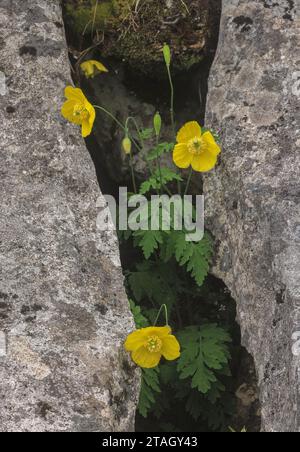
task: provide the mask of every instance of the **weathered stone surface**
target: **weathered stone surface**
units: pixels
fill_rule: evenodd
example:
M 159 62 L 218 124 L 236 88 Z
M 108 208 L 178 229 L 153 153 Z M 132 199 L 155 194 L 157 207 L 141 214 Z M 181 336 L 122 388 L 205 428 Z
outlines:
M 215 172 L 205 178 L 208 224 L 219 245 L 219 253 L 214 272 L 222 278 L 231 290 L 238 306 L 238 315 L 242 330 L 243 342 L 254 358 L 260 386 L 262 413 L 262 427 L 264 431 L 300 431 L 299 383 L 300 361 L 300 241 L 299 172 L 300 164 L 299 97 L 300 93 L 299 78 L 300 45 L 299 38 L 299 3 L 291 0 L 272 1 L 224 0 L 219 48 L 210 79 L 210 89 L 207 108 L 207 124 L 219 130 L 222 138 L 223 148 L 221 163 Z
M 134 327 L 124 290 L 116 237 L 113 232 L 101 233 L 96 229 L 96 200 L 100 194 L 92 162 L 81 138 L 79 129 L 65 122 L 58 111 L 63 100 L 63 89 L 70 81 L 67 52 L 60 9 L 58 0 L 1 0 L 0 5 L 0 163 L 0 202 L 1 206 L 0 235 L 0 424 L 0 431 L 38 432 L 51 431 L 128 431 L 133 429 L 138 383 L 136 372 L 123 351 L 122 343 L 126 334 Z

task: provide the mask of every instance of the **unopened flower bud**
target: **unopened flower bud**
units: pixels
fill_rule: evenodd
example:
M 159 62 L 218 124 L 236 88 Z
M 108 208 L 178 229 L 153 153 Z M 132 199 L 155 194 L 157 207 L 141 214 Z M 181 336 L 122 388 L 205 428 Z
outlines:
M 171 63 L 171 54 L 170 47 L 166 44 L 164 44 L 163 48 L 163 52 L 166 65 L 169 67 Z
M 132 146 L 131 139 L 130 141 L 129 137 L 125 137 L 122 142 L 122 146 L 124 151 L 127 155 L 131 153 Z
M 159 137 L 161 129 L 162 124 L 162 120 L 160 115 L 159 112 L 157 112 L 154 117 L 154 126 L 155 132 L 157 137 Z

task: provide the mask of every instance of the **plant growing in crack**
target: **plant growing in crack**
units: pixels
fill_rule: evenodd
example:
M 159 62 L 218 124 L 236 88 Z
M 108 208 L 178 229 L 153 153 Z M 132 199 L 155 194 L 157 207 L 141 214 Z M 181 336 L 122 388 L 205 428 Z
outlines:
M 127 242 L 137 250 L 137 263 L 125 271 L 127 292 L 130 298 L 130 306 L 135 319 L 137 329 L 128 336 L 125 346 L 135 363 L 143 369 L 139 409 L 140 414 L 145 417 L 152 413 L 159 417 L 170 409 L 170 401 L 163 395 L 166 387 L 172 390 L 193 420 L 204 419 L 211 428 L 227 428 L 225 414 L 230 412 L 232 401 L 226 392 L 226 382 L 230 374 L 230 335 L 223 327 L 202 317 L 197 310 L 197 300 L 209 271 L 210 262 L 213 254 L 213 245 L 210 237 L 206 232 L 201 240 L 189 241 L 185 238 L 190 231 L 176 228 L 174 214 L 167 229 L 164 223 L 163 214 L 160 210 L 157 229 L 143 228 L 135 230 L 118 230 L 121 243 Z M 139 119 L 130 116 L 122 122 L 103 107 L 91 104 L 80 88 L 67 87 L 65 93 L 67 100 L 62 108 L 62 116 L 82 127 L 82 136 L 87 137 L 92 131 L 97 112 L 108 115 L 121 129 L 125 135 L 122 144 L 123 150 L 128 157 L 131 170 L 133 193 L 129 194 L 129 200 L 137 195 L 147 197 L 147 224 L 152 224 L 151 196 L 176 196 L 188 195 L 191 191 L 191 183 L 195 174 L 211 171 L 216 166 L 221 149 L 216 135 L 211 131 L 201 127 L 197 121 L 190 121 L 177 131 L 174 108 L 174 89 L 171 71 L 172 54 L 169 45 L 164 45 L 163 51 L 170 87 L 170 118 L 173 134 L 169 142 L 161 142 L 161 134 L 164 123 L 158 111 L 153 118 L 153 128 L 147 129 L 139 125 Z M 148 178 L 139 183 L 135 173 L 134 152 L 139 152 L 145 160 L 148 170 Z M 107 70 L 103 64 L 92 59 L 81 63 L 81 69 L 89 78 Z M 157 326 L 162 308 L 165 313 L 165 324 Z M 173 325 L 177 335 L 172 334 L 169 322 Z M 152 147 L 146 146 L 149 141 L 154 143 Z M 190 206 L 193 215 L 194 206 Z

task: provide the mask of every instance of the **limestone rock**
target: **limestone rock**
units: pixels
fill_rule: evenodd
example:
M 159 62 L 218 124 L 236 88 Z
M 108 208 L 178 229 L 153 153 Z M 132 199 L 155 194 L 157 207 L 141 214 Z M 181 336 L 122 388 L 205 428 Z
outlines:
M 218 53 L 211 73 L 207 112 L 207 125 L 219 130 L 223 145 L 221 163 L 215 172 L 205 177 L 205 188 L 208 224 L 219 245 L 218 256 L 214 271 L 228 286 L 237 302 L 238 316 L 242 331 L 243 343 L 254 358 L 260 386 L 263 431 L 300 431 L 299 379 L 300 371 L 300 240 L 299 173 L 300 163 L 299 98 L 300 92 L 299 77 L 300 46 L 299 37 L 299 3 L 292 0 L 275 1 L 271 0 L 224 0 Z
M 0 188 L 1 217 L 0 222 L 0 431 L 34 432 L 133 431 L 138 384 L 138 376 L 123 350 L 123 341 L 127 333 L 134 328 L 124 288 L 115 232 L 101 232 L 96 228 L 97 198 L 102 199 L 92 162 L 81 138 L 79 129 L 65 122 L 60 115 L 64 87 L 70 82 L 67 52 L 59 0 L 1 0 L 0 7 Z

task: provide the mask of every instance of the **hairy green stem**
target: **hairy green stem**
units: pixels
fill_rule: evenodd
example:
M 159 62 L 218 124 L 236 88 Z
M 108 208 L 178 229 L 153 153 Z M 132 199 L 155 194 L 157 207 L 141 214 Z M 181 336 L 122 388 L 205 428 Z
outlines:
M 138 134 L 139 139 L 140 139 L 142 145 L 142 149 L 144 149 L 144 140 L 140 132 L 139 126 L 138 126 L 137 122 L 134 117 L 129 116 L 126 120 L 126 124 L 125 126 L 127 130 L 128 128 L 129 121 L 132 121 Z
M 154 323 L 154 325 L 155 327 L 157 323 L 161 313 L 162 309 L 166 310 L 165 311 L 166 326 L 169 326 L 168 321 L 168 313 L 166 304 L 162 304 L 160 308 L 158 314 Z
M 157 163 L 157 167 L 159 171 L 160 183 L 160 193 L 161 195 L 161 190 L 163 186 L 162 177 L 161 167 L 161 163 L 159 154 L 158 150 L 159 140 L 159 136 L 156 136 L 156 140 L 157 154 L 156 159 Z
M 130 163 L 131 173 L 132 181 L 135 195 L 136 193 L 137 195 L 137 187 L 135 175 L 133 162 L 133 158 L 132 151 L 130 151 Z
M 168 66 L 167 64 L 167 70 L 169 81 L 171 93 L 170 112 L 173 135 L 176 142 L 176 128 L 175 121 L 174 102 L 174 87 L 171 73 L 169 64 Z M 181 185 L 180 181 L 177 182 L 178 190 L 178 194 L 181 195 Z
M 140 130 L 136 121 L 134 117 L 128 117 L 126 121 L 126 126 L 125 126 L 127 129 L 129 121 L 132 121 L 138 134 L 139 139 L 141 142 L 142 147 L 139 147 L 139 151 L 140 150 L 142 154 L 142 158 L 146 164 L 147 167 L 149 172 L 150 172 L 151 176 L 153 176 L 153 171 L 150 164 L 149 163 L 145 157 L 144 154 L 145 147 L 144 146 L 144 140 L 141 134 Z
M 192 166 L 190 169 L 188 178 L 185 190 L 184 195 L 187 195 L 190 185 L 191 179 L 192 179 L 193 171 Z
M 127 134 L 128 133 L 127 124 L 127 122 L 125 126 L 111 113 L 103 107 L 98 106 L 94 105 L 94 108 L 96 108 L 107 114 L 110 118 L 114 120 L 119 127 Z M 132 181 L 135 194 L 137 193 L 137 187 L 134 169 L 132 150 L 130 153 L 130 164 Z M 140 148 L 134 139 L 131 137 L 132 140 L 135 145 L 136 146 L 137 146 L 139 150 Z
M 105 113 L 118 124 L 118 125 L 125 133 L 126 129 L 125 126 L 111 113 L 103 107 L 97 106 L 98 105 L 93 105 L 93 107 L 100 110 Z
M 114 121 L 126 134 L 127 130 L 126 126 L 121 123 L 116 117 L 103 107 L 97 106 L 98 105 L 93 105 L 94 108 L 98 109 L 107 114 L 110 118 L 114 120 Z M 142 150 L 138 143 L 136 141 L 131 135 L 130 138 L 133 143 L 137 148 L 140 152 Z
M 170 86 L 171 92 L 171 102 L 170 109 L 171 121 L 173 133 L 174 138 L 176 138 L 175 115 L 174 117 L 174 87 L 170 69 L 170 68 L 167 64 L 167 69 Z

